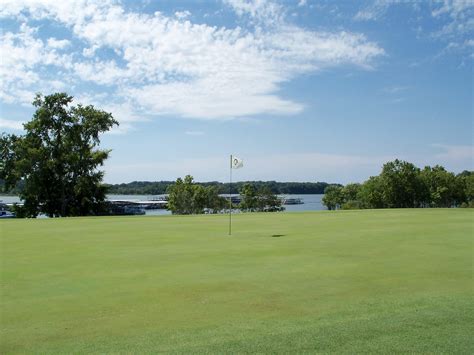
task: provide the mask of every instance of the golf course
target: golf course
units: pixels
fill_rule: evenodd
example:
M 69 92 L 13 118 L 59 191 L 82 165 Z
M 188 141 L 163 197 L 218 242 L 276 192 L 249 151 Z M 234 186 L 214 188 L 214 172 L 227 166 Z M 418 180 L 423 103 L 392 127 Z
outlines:
M 232 235 L 228 236 L 228 215 L 137 217 L 97 217 L 42 219 L 13 219 L 0 221 L 1 292 L 0 353 L 197 353 L 468 353 L 474 353 L 473 240 L 473 209 L 409 209 L 307 212 L 295 213 L 246 213 L 234 215 Z

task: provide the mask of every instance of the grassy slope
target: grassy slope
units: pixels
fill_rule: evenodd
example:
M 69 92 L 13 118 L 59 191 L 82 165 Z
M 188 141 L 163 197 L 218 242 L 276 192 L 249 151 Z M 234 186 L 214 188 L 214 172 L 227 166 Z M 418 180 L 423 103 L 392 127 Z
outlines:
M 50 220 L 0 220 L 1 248 L 1 290 L 0 352 L 151 352 L 330 352 L 474 352 L 474 343 L 471 337 L 474 321 L 472 282 L 473 213 L 469 210 L 381 210 L 363 211 L 239 215 L 234 217 L 234 236 L 227 237 L 227 218 L 223 216 L 83 218 Z

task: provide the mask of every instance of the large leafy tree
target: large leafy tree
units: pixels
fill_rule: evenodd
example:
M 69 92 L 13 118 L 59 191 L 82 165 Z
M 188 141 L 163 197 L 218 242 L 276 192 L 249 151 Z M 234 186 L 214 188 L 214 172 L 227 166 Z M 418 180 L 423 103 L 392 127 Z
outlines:
M 196 204 L 196 200 L 202 200 L 202 196 L 201 192 L 197 190 L 192 176 L 188 175 L 184 179 L 178 178 L 175 183 L 176 184 L 170 186 L 168 190 L 169 196 L 168 205 L 168 209 L 172 211 L 173 214 L 189 214 L 202 213 L 201 209 Z
M 240 191 L 241 200 L 239 208 L 244 211 L 247 211 L 252 212 L 257 210 L 258 206 L 258 199 L 257 190 L 254 185 L 250 184 L 251 183 L 247 183 L 242 186 L 242 187 Z
M 227 200 L 223 197 L 219 195 L 219 190 L 217 186 L 206 186 L 208 187 L 204 187 L 206 192 L 206 206 L 207 210 L 211 213 L 217 213 L 227 208 L 228 204 Z
M 282 205 L 282 200 L 275 194 L 273 192 L 269 187 L 263 187 L 258 191 L 259 203 L 260 211 L 271 212 L 276 212 L 283 211 L 286 209 Z
M 358 199 L 363 207 L 371 209 L 383 208 L 387 207 L 384 201 L 384 192 L 381 179 L 379 176 L 371 176 L 366 182 L 362 184 L 361 188 L 358 194 Z
M 36 109 L 32 120 L 24 125 L 25 136 L 3 136 L 1 141 L 2 155 L 7 158 L 4 169 L 2 169 L 0 178 L 5 179 L 5 188 L 10 188 L 22 181 L 24 185 L 19 196 L 24 202 L 22 213 L 28 217 L 36 217 L 40 212 L 52 217 L 61 216 L 87 215 L 100 213 L 105 197 L 105 187 L 102 183 L 103 172 L 98 169 L 109 156 L 110 151 L 99 149 L 100 135 L 119 123 L 110 114 L 90 106 L 72 106 L 73 97 L 62 92 L 47 96 L 37 95 L 33 103 Z
M 442 166 L 437 165 L 433 167 L 426 166 L 421 172 L 421 177 L 429 193 L 428 198 L 429 196 L 428 202 L 430 207 L 450 207 L 459 203 L 464 198 L 462 188 L 459 188 L 459 184 L 454 174 L 445 170 Z
M 352 183 L 344 186 L 342 192 L 344 196 L 345 201 L 353 201 L 357 200 L 359 192 L 360 192 L 361 186 L 359 183 Z
M 323 204 L 330 210 L 334 210 L 341 207 L 342 205 L 345 201 L 344 200 L 343 187 L 338 185 L 330 185 L 326 187 L 322 201 Z
M 466 170 L 456 176 L 456 194 L 458 201 L 464 206 L 474 207 L 474 172 Z
M 409 208 L 420 207 L 428 198 L 428 192 L 420 176 L 420 169 L 411 163 L 397 159 L 383 165 L 382 171 L 379 177 L 382 185 L 383 193 L 383 198 L 385 207 L 392 208 Z

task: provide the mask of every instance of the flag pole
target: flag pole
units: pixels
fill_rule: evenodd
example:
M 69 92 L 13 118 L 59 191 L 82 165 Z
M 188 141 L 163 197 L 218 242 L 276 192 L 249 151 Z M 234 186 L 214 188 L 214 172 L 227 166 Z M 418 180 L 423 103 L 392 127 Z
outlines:
M 232 221 L 232 201 L 231 197 L 232 187 L 231 188 L 232 182 L 232 155 L 230 155 L 230 175 L 229 194 L 229 236 L 231 235 L 232 231 L 232 225 L 231 227 Z

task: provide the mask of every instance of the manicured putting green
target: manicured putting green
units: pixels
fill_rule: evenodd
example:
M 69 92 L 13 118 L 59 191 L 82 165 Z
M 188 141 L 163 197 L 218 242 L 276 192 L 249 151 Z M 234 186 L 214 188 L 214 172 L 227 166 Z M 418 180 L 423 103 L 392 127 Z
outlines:
M 465 209 L 422 209 L 418 210 L 393 210 L 252 214 L 234 215 L 232 237 L 227 236 L 227 216 L 188 216 L 80 218 L 0 221 L 1 247 L 1 284 L 0 353 L 136 353 L 157 352 L 180 353 L 249 353 L 378 352 L 473 353 L 473 211 Z

